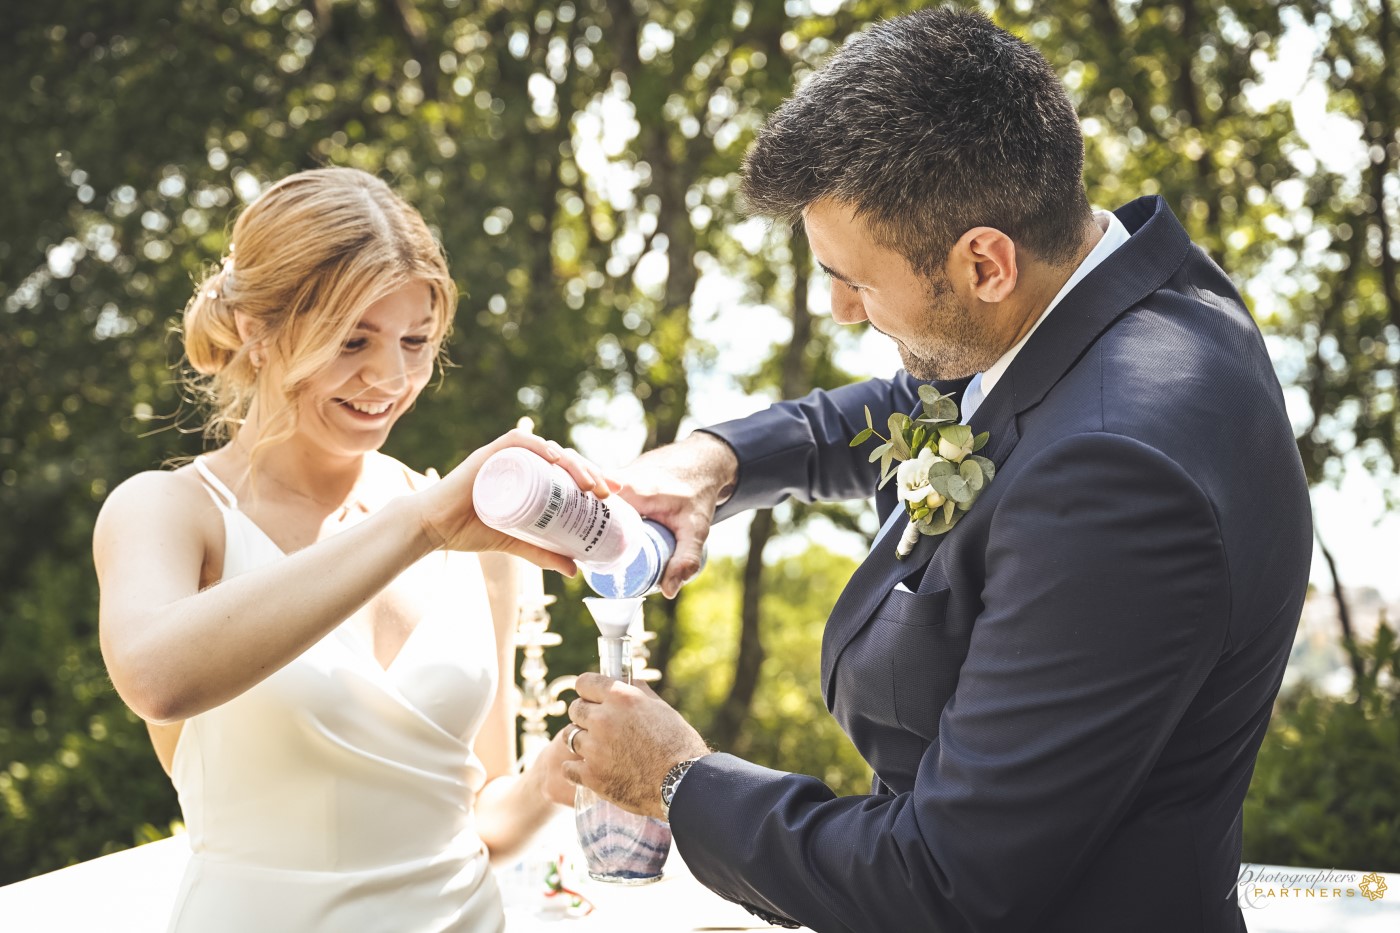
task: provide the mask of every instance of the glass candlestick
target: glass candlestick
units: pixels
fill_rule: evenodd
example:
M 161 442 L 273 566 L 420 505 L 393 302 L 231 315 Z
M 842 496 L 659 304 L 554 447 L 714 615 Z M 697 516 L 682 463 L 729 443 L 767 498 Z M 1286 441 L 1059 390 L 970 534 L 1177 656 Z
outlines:
M 603 799 L 581 784 L 576 791 L 575 819 L 578 836 L 590 877 L 599 881 L 622 884 L 646 884 L 659 880 L 671 846 L 671 833 L 667 822 L 629 812 Z M 602 634 L 598 641 L 601 673 L 631 684 L 631 640 L 626 633 L 630 623 L 640 610 L 642 599 L 609 599 L 585 598 L 584 602 L 598 624 Z

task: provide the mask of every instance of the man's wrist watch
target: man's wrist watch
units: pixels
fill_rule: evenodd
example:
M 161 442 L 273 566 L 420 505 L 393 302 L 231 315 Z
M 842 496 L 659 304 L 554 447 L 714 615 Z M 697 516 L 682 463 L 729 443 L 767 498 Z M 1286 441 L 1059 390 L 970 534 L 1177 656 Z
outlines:
M 661 798 L 663 818 L 668 821 L 672 800 L 683 778 L 690 768 L 700 757 L 680 761 L 669 769 L 661 784 Z

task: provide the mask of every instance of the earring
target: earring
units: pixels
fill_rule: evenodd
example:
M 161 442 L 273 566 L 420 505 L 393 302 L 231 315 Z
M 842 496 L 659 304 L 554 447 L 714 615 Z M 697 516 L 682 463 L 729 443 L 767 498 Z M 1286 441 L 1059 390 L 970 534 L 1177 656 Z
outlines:
M 251 365 L 255 370 L 259 370 L 263 364 L 262 352 L 255 350 L 250 352 L 249 357 Z

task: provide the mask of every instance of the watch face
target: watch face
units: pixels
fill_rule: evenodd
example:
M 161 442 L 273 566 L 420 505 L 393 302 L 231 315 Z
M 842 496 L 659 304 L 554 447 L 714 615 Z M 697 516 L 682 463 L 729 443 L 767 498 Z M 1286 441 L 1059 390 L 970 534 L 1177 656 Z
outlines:
M 661 791 L 661 798 L 663 806 L 669 811 L 672 800 L 682 778 L 694 762 L 694 759 L 681 762 L 672 767 L 663 780 Z

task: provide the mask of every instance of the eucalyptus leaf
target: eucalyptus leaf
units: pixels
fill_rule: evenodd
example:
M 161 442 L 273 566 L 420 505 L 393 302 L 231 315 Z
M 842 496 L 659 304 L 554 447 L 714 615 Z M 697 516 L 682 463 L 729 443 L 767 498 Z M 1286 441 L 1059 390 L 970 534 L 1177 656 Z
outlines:
M 946 422 L 957 422 L 959 415 L 957 405 L 951 398 L 945 397 L 933 407 L 933 414 L 938 420 Z
M 896 412 L 889 417 L 890 443 L 896 457 L 902 460 L 910 459 L 911 454 L 909 445 L 904 435 L 904 430 L 910 422 L 909 416 Z
M 931 465 L 928 472 L 929 478 L 950 476 L 957 472 L 957 467 L 951 462 L 945 459 L 940 458 Z
M 868 440 L 873 434 L 873 428 L 866 428 L 858 433 L 851 441 L 849 447 L 856 447 Z
M 984 483 L 990 483 L 993 479 L 996 472 L 996 468 L 994 462 L 987 458 L 974 455 L 967 458 L 976 463 L 981 468 L 984 478 Z
M 951 525 L 955 520 L 955 502 L 951 499 L 944 503 L 943 511 L 944 519 Z
M 981 467 L 969 457 L 961 463 L 959 470 L 960 475 L 974 492 L 979 491 L 983 488 L 985 482 Z
M 959 475 L 947 477 L 948 488 L 949 490 L 947 494 L 952 500 L 959 503 L 969 501 L 972 496 L 972 492 L 967 481 Z
M 974 437 L 973 451 L 977 451 L 983 448 L 989 439 L 989 432 L 984 431 Z
M 944 516 L 941 510 L 923 523 L 917 526 L 919 530 L 922 534 L 933 536 L 947 533 L 953 526 L 955 522 L 949 522 Z
M 943 474 L 938 476 L 930 475 L 928 481 L 930 487 L 943 496 L 949 496 L 949 483 L 953 478 L 953 474 Z
M 877 447 L 869 454 L 868 461 L 872 463 L 882 458 L 890 449 L 890 444 L 886 443 Z
M 924 384 L 918 387 L 918 395 L 922 403 L 926 405 L 934 405 L 942 396 L 940 392 L 932 385 Z
M 871 412 L 868 405 L 864 407 L 865 420 L 867 427 L 873 431 L 873 422 Z

